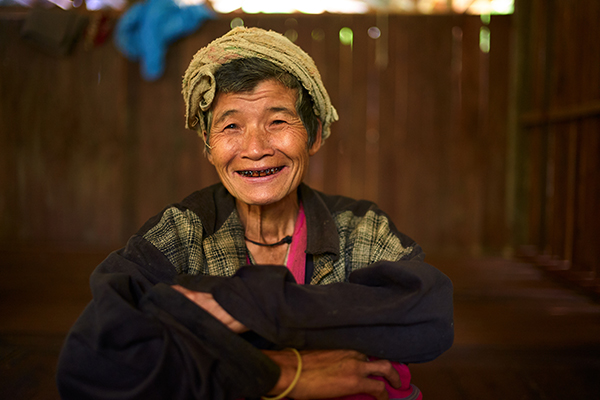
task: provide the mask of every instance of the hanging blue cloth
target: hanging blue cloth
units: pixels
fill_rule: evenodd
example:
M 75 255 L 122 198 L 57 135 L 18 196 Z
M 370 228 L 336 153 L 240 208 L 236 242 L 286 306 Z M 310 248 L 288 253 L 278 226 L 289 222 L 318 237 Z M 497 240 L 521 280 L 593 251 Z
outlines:
M 133 61 L 140 60 L 142 77 L 147 80 L 153 81 L 161 77 L 165 68 L 165 57 L 169 44 L 178 39 L 197 30 L 205 20 L 216 17 L 214 12 L 203 4 L 193 5 L 179 5 L 172 0 L 148 0 L 144 2 L 135 4 L 127 10 L 117 23 L 115 34 L 115 42 L 118 49 L 129 59 Z

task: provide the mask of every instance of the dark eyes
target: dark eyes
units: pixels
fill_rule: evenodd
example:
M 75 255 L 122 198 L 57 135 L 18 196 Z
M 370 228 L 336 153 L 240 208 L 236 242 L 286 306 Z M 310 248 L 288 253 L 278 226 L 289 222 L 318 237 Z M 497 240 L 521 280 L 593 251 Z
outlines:
M 234 130 L 239 129 L 239 126 L 236 124 L 234 123 L 226 125 L 223 129 L 223 131 L 230 130 Z M 284 120 L 274 120 L 271 122 L 271 126 L 280 126 L 288 123 Z

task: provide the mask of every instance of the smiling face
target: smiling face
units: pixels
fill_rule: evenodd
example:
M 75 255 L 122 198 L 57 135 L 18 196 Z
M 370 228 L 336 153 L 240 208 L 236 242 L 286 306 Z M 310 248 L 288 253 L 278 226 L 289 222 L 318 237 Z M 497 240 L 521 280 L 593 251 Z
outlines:
M 210 144 L 211 148 L 208 159 L 215 167 L 222 182 L 227 189 L 237 200 L 250 205 L 266 205 L 273 204 L 295 194 L 296 189 L 301 182 L 308 166 L 309 157 L 317 152 L 321 144 L 320 129 L 317 139 L 310 149 L 307 148 L 308 135 L 296 111 L 297 90 L 288 88 L 273 79 L 259 83 L 253 91 L 236 93 L 219 93 L 212 105 L 212 124 L 210 128 Z

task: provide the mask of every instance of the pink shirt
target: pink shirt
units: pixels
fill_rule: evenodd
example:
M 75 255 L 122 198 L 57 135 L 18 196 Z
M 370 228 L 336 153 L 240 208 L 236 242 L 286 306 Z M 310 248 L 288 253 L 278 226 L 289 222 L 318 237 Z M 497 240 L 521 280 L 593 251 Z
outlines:
M 293 233 L 292 240 L 286 259 L 286 265 L 295 278 L 297 283 L 304 284 L 305 280 L 306 259 L 307 235 L 307 228 L 304 210 L 302 203 L 300 203 L 299 210 Z M 247 256 L 246 260 L 247 264 L 251 264 L 250 256 Z
M 305 280 L 306 259 L 307 237 L 307 230 L 305 214 L 302 203 L 301 202 L 292 238 L 292 240 L 286 261 L 287 267 L 291 272 L 295 278 L 297 283 L 304 284 Z

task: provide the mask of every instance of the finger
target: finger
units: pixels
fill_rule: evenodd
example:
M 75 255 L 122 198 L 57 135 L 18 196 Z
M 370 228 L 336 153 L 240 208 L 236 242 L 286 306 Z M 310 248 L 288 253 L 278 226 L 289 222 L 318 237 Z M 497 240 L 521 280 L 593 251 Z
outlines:
M 369 375 L 379 376 L 385 379 L 395 388 L 400 388 L 402 384 L 399 374 L 393 367 L 391 363 L 387 360 L 376 360 L 368 363 L 367 368 Z
M 171 285 L 171 289 L 172 288 L 185 296 L 189 299 L 197 303 L 196 298 L 197 297 L 201 295 L 208 295 L 211 297 L 213 296 L 208 293 L 204 294 L 204 293 L 192 291 L 182 286 L 178 285 Z
M 185 295 L 189 290 L 179 285 L 171 285 L 171 289 L 172 288 L 177 291 Z
M 388 400 L 389 396 L 385 386 L 384 382 L 370 378 L 365 378 L 363 385 L 363 389 L 359 392 L 368 394 L 372 396 L 377 400 Z
M 220 306 L 211 293 L 199 292 L 193 291 L 178 285 L 172 285 L 171 287 L 185 296 L 191 301 L 206 311 L 230 329 L 236 333 L 242 333 L 248 330 L 248 328 L 240 322 L 238 321 L 224 309 Z
M 193 291 L 179 285 L 171 285 L 172 288 L 180 293 L 196 304 L 212 314 L 213 314 L 212 308 L 213 310 L 217 304 L 213 297 L 211 293 L 199 292 Z

